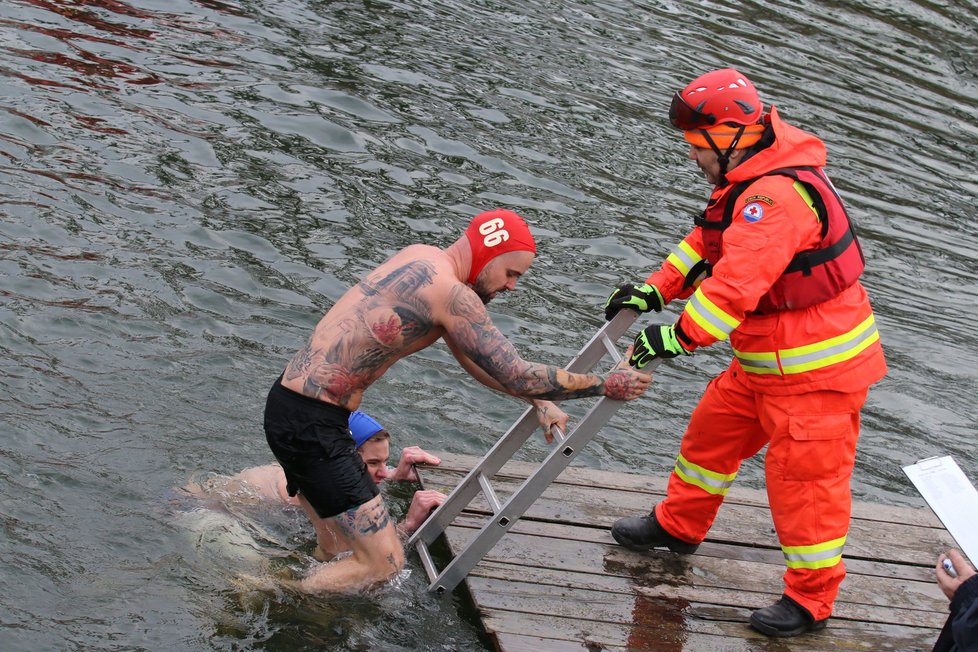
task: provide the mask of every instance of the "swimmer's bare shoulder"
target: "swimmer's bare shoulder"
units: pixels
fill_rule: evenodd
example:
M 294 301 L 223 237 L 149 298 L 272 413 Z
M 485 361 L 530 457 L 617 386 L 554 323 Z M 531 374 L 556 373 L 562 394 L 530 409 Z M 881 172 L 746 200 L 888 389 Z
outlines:
M 459 273 L 444 250 L 430 245 L 416 244 L 402 249 L 367 275 L 346 294 L 355 297 L 358 292 L 361 297 L 384 296 L 389 300 L 401 300 L 415 298 L 429 304 L 429 308 L 434 307 L 446 300 L 453 288 L 464 285 L 458 278 Z

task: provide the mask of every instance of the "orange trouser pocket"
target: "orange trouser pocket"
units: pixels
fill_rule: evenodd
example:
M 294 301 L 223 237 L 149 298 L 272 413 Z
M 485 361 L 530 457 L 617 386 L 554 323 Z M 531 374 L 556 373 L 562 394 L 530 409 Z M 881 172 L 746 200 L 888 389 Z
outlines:
M 812 481 L 833 479 L 849 475 L 854 464 L 856 423 L 857 415 L 846 413 L 832 413 L 791 415 L 788 420 L 788 449 L 783 472 L 783 479 L 790 481 Z

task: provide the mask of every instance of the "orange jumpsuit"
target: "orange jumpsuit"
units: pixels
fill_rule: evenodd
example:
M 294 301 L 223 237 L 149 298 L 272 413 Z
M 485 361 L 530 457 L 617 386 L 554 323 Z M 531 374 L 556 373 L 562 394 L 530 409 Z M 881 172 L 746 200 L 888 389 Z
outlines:
M 665 498 L 655 509 L 657 520 L 670 534 L 692 543 L 703 541 L 742 462 L 768 444 L 765 465 L 766 484 L 773 519 L 786 563 L 785 592 L 820 620 L 829 616 L 845 571 L 841 555 L 848 531 L 851 503 L 850 483 L 862 408 L 869 386 L 884 376 L 887 369 L 867 293 L 858 281 L 831 299 L 807 308 L 760 314 L 754 310 L 796 253 L 813 248 L 821 239 L 821 228 L 808 193 L 790 178 L 781 175 L 759 176 L 777 168 L 826 165 L 826 149 L 818 138 L 781 121 L 773 107 L 767 119 L 775 135 L 774 143 L 742 162 L 727 174 L 730 184 L 715 189 L 711 201 L 719 199 L 736 183 L 758 177 L 735 201 L 732 223 L 723 231 L 722 256 L 712 267 L 712 274 L 691 288 L 683 285 L 691 269 L 705 257 L 701 227 L 694 228 L 647 281 L 657 287 L 665 299 L 690 298 L 676 324 L 697 348 L 729 338 L 735 356 L 729 367 L 709 384 L 687 426 Z

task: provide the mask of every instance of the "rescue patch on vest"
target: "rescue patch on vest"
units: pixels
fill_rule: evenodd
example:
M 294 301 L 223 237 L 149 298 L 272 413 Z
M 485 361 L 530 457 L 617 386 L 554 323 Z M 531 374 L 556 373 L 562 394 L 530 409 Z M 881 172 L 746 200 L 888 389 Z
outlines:
M 747 205 L 743 210 L 743 216 L 746 221 L 750 223 L 753 223 L 761 220 L 764 214 L 764 209 L 762 205 L 756 201 Z
M 769 206 L 773 206 L 774 200 L 768 196 L 759 194 L 755 194 L 746 198 L 745 201 L 746 203 L 759 202 L 763 202 Z

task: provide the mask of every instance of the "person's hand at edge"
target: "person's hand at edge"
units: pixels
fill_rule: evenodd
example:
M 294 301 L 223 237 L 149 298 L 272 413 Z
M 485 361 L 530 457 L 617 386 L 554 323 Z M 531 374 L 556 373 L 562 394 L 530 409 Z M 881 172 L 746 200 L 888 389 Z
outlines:
M 389 476 L 389 480 L 394 481 L 411 481 L 416 482 L 419 480 L 414 465 L 419 464 L 436 465 L 440 464 L 441 459 L 433 455 L 416 446 L 403 448 L 398 464 L 393 473 Z
M 447 498 L 445 494 L 435 490 L 420 490 L 415 493 L 405 519 L 398 525 L 397 529 L 402 536 L 407 537 L 414 533 L 437 507 L 444 503 Z
M 963 555 L 957 549 L 952 549 L 939 556 L 936 566 L 937 580 L 938 585 L 949 600 L 952 599 L 959 587 L 966 581 L 976 574 L 974 567 L 966 561 Z M 950 559 L 958 577 L 953 577 L 944 569 L 943 563 L 945 559 Z
M 544 433 L 545 441 L 549 444 L 554 441 L 554 434 L 552 429 L 555 425 L 562 432 L 566 434 L 570 417 L 554 403 L 550 401 L 538 400 L 532 403 L 536 409 L 537 419 Z

